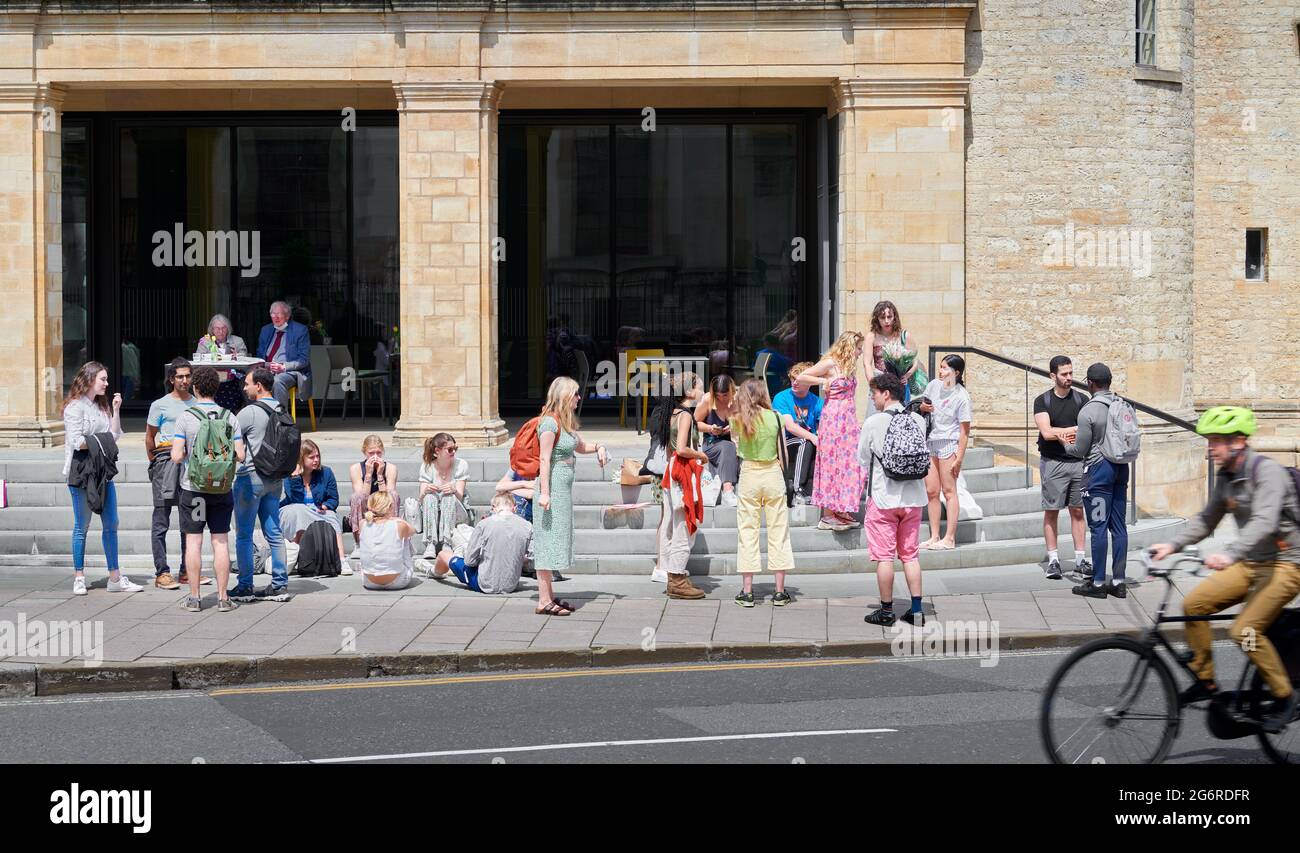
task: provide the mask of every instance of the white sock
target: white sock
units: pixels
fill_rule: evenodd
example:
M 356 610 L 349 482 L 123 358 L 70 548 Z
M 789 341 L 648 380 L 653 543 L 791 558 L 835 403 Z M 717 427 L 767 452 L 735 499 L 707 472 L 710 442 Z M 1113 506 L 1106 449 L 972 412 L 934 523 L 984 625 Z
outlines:
M 1059 550 L 1048 550 L 1048 562 L 1059 561 Z
M 1075 554 L 1075 563 L 1078 564 L 1085 560 L 1089 558 L 1089 554 L 1086 552 L 1077 551 L 1076 549 Z

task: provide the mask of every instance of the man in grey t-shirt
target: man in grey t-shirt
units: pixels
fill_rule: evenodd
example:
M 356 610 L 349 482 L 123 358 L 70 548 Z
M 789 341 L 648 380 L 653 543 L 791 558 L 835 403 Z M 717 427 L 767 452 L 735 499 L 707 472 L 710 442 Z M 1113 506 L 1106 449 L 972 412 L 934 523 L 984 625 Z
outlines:
M 287 588 L 287 567 L 284 543 L 279 522 L 279 507 L 282 479 L 266 480 L 256 470 L 254 460 L 263 443 L 273 412 L 281 412 L 281 405 L 274 397 L 275 374 L 260 366 L 248 373 L 245 380 L 244 391 L 250 403 L 240 410 L 238 421 L 247 445 L 247 455 L 237 474 L 233 491 L 235 505 L 236 553 L 238 568 L 237 586 L 230 593 L 232 600 L 244 602 L 261 600 L 286 601 L 290 598 Z M 270 584 L 261 590 L 253 590 L 254 558 L 253 532 L 259 521 L 271 551 L 272 577 Z
M 438 556 L 433 575 L 440 578 L 451 572 L 470 589 L 487 594 L 503 594 L 513 592 L 516 588 L 525 565 L 532 560 L 532 525 L 514 512 L 514 499 L 508 494 L 497 494 L 492 501 L 492 513 L 476 526 L 464 558 L 455 556 L 451 550 L 444 548 Z M 571 610 L 567 605 L 560 605 Z

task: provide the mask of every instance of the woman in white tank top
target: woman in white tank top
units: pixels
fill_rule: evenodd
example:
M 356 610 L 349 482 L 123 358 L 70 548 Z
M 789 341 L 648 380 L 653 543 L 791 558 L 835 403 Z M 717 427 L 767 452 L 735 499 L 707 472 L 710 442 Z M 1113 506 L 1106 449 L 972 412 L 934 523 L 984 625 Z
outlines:
M 369 496 L 360 537 L 360 561 L 364 588 L 380 590 L 399 590 L 409 585 L 413 572 L 415 553 L 413 538 L 415 529 L 404 520 L 394 516 L 394 500 L 389 492 L 375 492 Z

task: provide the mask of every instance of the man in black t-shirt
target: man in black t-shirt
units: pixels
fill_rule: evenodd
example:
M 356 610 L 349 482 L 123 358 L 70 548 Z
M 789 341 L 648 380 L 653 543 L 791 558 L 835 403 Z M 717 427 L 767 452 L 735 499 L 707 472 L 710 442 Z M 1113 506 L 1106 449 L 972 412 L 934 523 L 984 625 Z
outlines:
M 1050 360 L 1049 369 L 1053 382 L 1053 388 L 1037 396 L 1034 403 L 1034 419 L 1039 432 L 1038 443 L 1042 505 L 1044 512 L 1043 530 L 1048 552 L 1047 578 L 1060 579 L 1062 575 L 1058 549 L 1058 527 L 1059 511 L 1068 506 L 1075 554 L 1075 572 L 1091 575 L 1092 568 L 1086 552 L 1085 523 L 1081 492 L 1084 462 L 1066 452 L 1061 440 L 1073 441 L 1077 427 L 1079 411 L 1088 399 L 1087 395 L 1072 387 L 1073 370 L 1070 358 L 1059 354 Z

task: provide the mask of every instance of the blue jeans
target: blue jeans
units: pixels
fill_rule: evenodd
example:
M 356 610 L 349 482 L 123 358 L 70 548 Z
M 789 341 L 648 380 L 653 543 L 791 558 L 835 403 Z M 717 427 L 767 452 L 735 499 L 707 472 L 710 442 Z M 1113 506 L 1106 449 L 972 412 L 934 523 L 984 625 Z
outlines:
M 74 572 L 84 571 L 85 546 L 92 514 L 84 488 L 69 486 L 74 514 L 74 527 L 72 533 L 72 545 Z M 101 516 L 101 534 L 103 549 L 109 570 L 116 572 L 119 568 L 118 545 L 118 509 L 114 482 L 109 481 L 106 486 L 104 507 Z
M 467 566 L 462 558 L 458 557 L 453 557 L 450 561 L 449 566 L 452 571 L 460 581 L 473 591 L 482 593 L 477 581 L 477 567 Z
M 532 501 L 524 498 L 517 493 L 513 493 L 512 496 L 515 503 L 516 513 L 531 523 L 533 522 L 532 505 Z M 511 469 L 511 477 L 512 481 L 517 482 L 523 481 L 527 479 Z
M 260 521 L 264 535 L 271 550 L 272 574 L 272 586 L 283 586 L 287 584 L 287 569 L 284 543 L 279 518 L 280 484 L 269 490 L 263 485 L 255 489 L 249 476 L 238 475 L 233 488 L 235 507 L 236 541 L 236 554 L 238 569 L 238 586 L 249 586 L 253 585 L 254 565 L 253 534 L 256 522 Z
M 1114 464 L 1103 458 L 1087 469 L 1082 497 L 1092 541 L 1093 583 L 1100 585 L 1106 579 L 1107 537 L 1109 532 L 1113 580 L 1119 581 L 1125 578 L 1128 543 L 1128 533 L 1126 525 L 1127 493 L 1130 473 L 1128 464 Z

